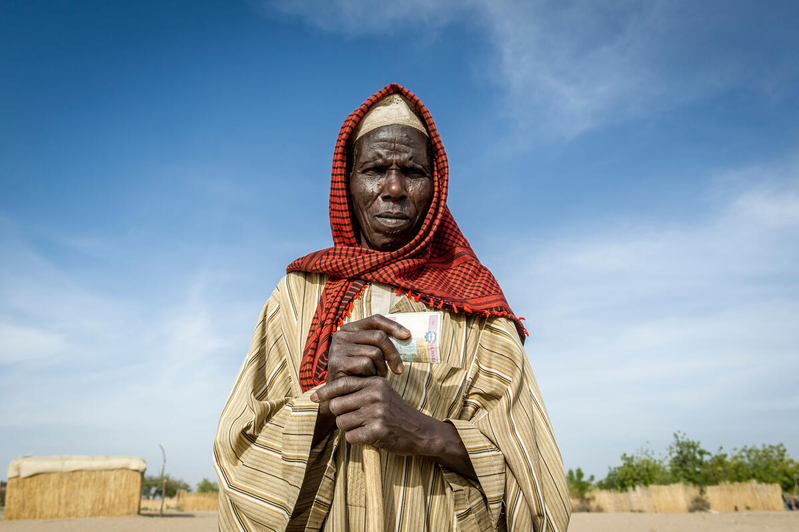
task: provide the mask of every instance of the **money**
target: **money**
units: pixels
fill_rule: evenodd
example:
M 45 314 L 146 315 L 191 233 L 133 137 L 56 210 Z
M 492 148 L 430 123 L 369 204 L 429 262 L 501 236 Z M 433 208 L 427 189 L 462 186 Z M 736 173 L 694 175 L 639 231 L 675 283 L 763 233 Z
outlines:
M 441 359 L 439 346 L 443 316 L 443 312 L 421 312 L 417 313 L 401 313 L 389 314 L 385 317 L 395 321 L 411 331 L 412 337 L 406 341 L 391 337 L 390 339 L 397 349 L 403 361 L 410 362 L 439 363 Z

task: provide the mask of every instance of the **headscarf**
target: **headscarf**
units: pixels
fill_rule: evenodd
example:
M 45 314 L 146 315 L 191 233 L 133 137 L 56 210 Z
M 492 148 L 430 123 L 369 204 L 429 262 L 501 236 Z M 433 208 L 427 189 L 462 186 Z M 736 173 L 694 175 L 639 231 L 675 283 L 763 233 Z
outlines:
M 400 85 L 390 84 L 373 95 L 348 116 L 341 128 L 336 143 L 333 160 L 329 209 L 334 247 L 321 250 L 297 259 L 288 266 L 287 272 L 300 271 L 328 274 L 328 278 L 313 317 L 300 366 L 300 384 L 304 391 L 325 382 L 331 337 L 349 314 L 353 302 L 369 281 L 394 286 L 398 294 L 402 293 L 431 307 L 459 313 L 506 317 L 514 321 L 522 341 L 527 332 L 521 322 L 512 312 L 494 276 L 480 262 L 456 224 L 446 204 L 448 185 L 448 164 L 446 154 L 434 122 L 428 110 L 414 94 Z M 433 154 L 433 196 L 425 218 L 418 232 L 407 245 L 393 251 L 383 252 L 362 247 L 353 222 L 354 218 L 348 187 L 347 153 L 350 135 L 370 108 L 387 95 L 401 94 L 414 106 L 428 131 Z

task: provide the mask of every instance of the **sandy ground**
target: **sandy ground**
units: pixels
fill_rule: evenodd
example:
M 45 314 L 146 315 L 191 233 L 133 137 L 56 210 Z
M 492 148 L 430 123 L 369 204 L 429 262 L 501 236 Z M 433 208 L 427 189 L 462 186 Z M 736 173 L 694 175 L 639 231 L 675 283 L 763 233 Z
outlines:
M 723 532 L 799 532 L 799 512 L 735 512 L 731 513 L 708 514 L 704 513 L 676 514 L 614 513 L 577 513 L 572 516 L 569 532 Z
M 164 513 L 164 517 L 159 517 L 158 513 L 144 512 L 138 516 L 78 519 L 28 520 L 0 521 L 0 529 L 4 532 L 8 531 L 33 532 L 160 532 L 214 532 L 218 531 L 217 522 L 217 512 L 179 512 L 171 510 Z
M 739 513 L 703 514 L 583 513 L 573 515 L 569 532 L 762 532 L 799 532 L 799 512 L 743 512 Z M 163 518 L 159 518 L 157 513 L 115 518 L 75 519 L 0 522 L 0 531 L 44 532 L 217 532 L 217 512 L 182 512 L 168 511 Z

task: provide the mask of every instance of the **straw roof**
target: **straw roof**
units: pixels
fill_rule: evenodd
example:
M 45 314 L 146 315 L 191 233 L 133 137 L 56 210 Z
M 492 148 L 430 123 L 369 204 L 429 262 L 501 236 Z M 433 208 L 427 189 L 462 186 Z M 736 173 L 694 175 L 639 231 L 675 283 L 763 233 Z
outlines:
M 60 456 L 38 457 L 30 456 L 14 460 L 8 465 L 7 478 L 25 478 L 44 473 L 61 473 L 79 471 L 95 471 L 127 469 L 143 473 L 147 467 L 145 462 L 141 457 L 109 456 L 58 455 Z

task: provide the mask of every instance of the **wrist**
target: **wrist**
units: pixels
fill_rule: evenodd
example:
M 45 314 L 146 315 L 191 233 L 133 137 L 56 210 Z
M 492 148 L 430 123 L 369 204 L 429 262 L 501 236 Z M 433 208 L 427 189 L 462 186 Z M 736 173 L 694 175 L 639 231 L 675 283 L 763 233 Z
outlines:
M 424 437 L 419 439 L 422 448 L 420 454 L 436 462 L 440 462 L 445 459 L 452 451 L 453 445 L 457 445 L 459 441 L 454 441 L 451 432 L 455 428 L 450 424 L 428 416 L 425 416 L 428 422 L 424 432 Z

